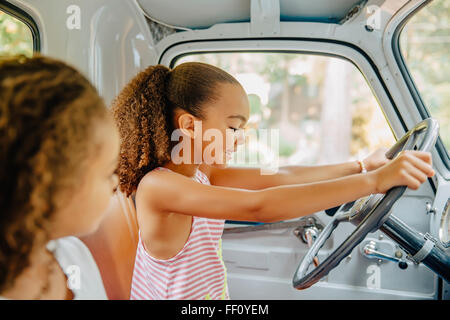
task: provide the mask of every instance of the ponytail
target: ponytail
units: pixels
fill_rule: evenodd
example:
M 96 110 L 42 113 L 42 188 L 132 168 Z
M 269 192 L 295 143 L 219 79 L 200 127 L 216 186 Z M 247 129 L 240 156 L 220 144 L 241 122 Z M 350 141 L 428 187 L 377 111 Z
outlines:
M 121 139 L 120 156 L 118 169 L 119 183 L 121 190 L 129 195 L 135 190 L 139 182 L 147 172 L 167 162 L 170 158 L 169 148 L 170 136 L 169 132 L 167 100 L 165 96 L 166 81 L 170 70 L 163 65 L 149 67 L 133 78 L 112 103 L 112 112 L 118 127 Z

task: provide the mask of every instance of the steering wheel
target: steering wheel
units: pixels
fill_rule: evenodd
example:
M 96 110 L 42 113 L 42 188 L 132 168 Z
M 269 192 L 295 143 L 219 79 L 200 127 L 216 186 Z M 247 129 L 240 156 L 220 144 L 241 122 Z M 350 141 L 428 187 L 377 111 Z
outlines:
M 365 238 L 368 233 L 373 232 L 380 228 L 389 217 L 391 208 L 398 199 L 402 196 L 406 189 L 406 185 L 390 188 L 385 194 L 375 194 L 367 196 L 341 206 L 327 226 L 322 231 L 317 239 L 303 258 L 298 267 L 293 277 L 293 286 L 299 290 L 308 288 L 325 276 L 334 268 Z M 414 128 L 410 130 L 400 139 L 396 143 L 386 154 L 387 159 L 392 159 L 404 150 L 412 150 L 416 144 L 419 136 L 423 133 L 423 138 L 418 149 L 421 151 L 430 151 L 435 144 L 438 135 L 439 127 L 438 123 L 435 119 L 429 118 L 417 124 Z M 347 239 L 314 269 L 308 273 L 307 272 L 311 264 L 326 241 L 341 222 L 351 222 L 358 227 L 346 238 Z

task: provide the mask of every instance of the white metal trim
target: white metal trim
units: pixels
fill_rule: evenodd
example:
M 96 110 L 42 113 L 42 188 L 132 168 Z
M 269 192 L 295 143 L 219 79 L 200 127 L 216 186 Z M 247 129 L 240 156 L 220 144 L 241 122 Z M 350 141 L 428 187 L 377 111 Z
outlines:
M 386 27 L 383 37 L 383 52 L 391 75 L 394 75 L 394 80 L 398 89 L 396 92 L 402 96 L 403 105 L 399 110 L 404 120 L 410 129 L 416 123 L 422 120 L 422 118 L 399 67 L 393 51 L 392 42 L 395 31 L 398 26 L 414 11 L 423 4 L 427 0 L 411 0 L 400 9 L 392 18 Z M 435 147 L 432 151 L 433 164 L 436 169 L 446 180 L 450 180 L 450 173 L 436 149 Z M 404 111 L 408 109 L 408 113 Z

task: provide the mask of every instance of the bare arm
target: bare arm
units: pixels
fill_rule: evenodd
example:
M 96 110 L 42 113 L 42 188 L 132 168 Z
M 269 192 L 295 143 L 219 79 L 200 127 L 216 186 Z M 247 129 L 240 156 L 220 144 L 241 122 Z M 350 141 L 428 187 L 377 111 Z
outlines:
M 211 183 L 214 185 L 255 190 L 282 185 L 295 184 L 302 184 L 334 179 L 354 174 L 360 173 L 361 169 L 360 165 L 357 160 L 344 163 L 337 164 L 314 166 L 285 166 L 280 168 L 276 174 L 270 175 L 262 175 L 260 168 L 227 168 L 223 169 L 210 167 L 206 165 L 202 166 L 202 170 L 209 175 Z M 381 147 L 363 160 L 368 171 L 374 170 L 389 162 L 385 155 L 387 149 Z
M 416 190 L 426 179 L 434 174 L 431 165 L 431 158 L 429 153 L 412 151 L 401 156 L 375 171 L 365 174 L 358 174 L 330 180 L 299 185 L 290 185 L 268 188 L 254 191 L 215 186 L 202 185 L 184 176 L 171 172 L 155 172 L 145 177 L 138 192 L 137 197 L 145 197 L 145 201 L 154 211 L 166 214 L 174 213 L 220 219 L 269 222 L 284 220 L 306 215 L 357 199 L 368 194 L 384 192 L 396 185 L 405 185 Z
M 277 186 L 293 184 L 302 184 L 333 179 L 359 173 L 360 171 L 360 166 L 357 161 L 354 161 L 345 163 L 333 165 L 311 166 L 288 166 L 280 167 L 276 174 L 268 175 L 262 175 L 260 168 L 246 168 L 232 167 L 223 169 L 217 168 L 202 168 L 210 177 L 211 184 L 221 186 L 254 190 Z

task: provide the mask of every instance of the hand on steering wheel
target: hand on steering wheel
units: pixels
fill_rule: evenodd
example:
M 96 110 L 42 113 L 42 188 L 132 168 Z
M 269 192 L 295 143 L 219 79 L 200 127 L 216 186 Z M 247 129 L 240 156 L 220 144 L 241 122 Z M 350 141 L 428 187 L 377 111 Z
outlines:
M 325 276 L 343 260 L 366 236 L 370 232 L 376 231 L 388 218 L 393 205 L 403 194 L 407 186 L 416 190 L 425 179 L 435 173 L 431 169 L 423 167 L 426 163 L 431 164 L 431 157 L 422 151 L 429 151 L 434 145 L 438 136 L 439 126 L 436 120 L 429 118 L 418 124 L 404 135 L 386 154 L 387 159 L 394 159 L 371 173 L 375 180 L 376 193 L 358 200 L 351 206 L 347 204 L 342 205 L 331 221 L 323 230 L 317 239 L 301 261 L 293 277 L 293 286 L 297 289 L 306 289 Z M 350 236 L 311 272 L 307 273 L 308 269 L 319 251 L 339 223 L 344 221 L 354 223 L 357 227 Z M 401 152 L 407 150 L 413 150 L 420 134 L 424 134 L 418 150 L 423 152 L 408 153 Z M 423 171 L 416 168 L 422 166 Z

